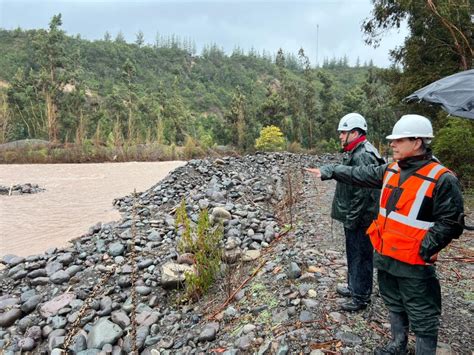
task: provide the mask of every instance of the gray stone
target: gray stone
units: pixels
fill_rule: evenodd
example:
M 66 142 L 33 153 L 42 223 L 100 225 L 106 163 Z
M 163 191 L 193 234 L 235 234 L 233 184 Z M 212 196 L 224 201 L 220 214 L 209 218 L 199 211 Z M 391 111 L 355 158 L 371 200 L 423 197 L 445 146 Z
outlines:
M 162 338 L 157 345 L 158 348 L 169 349 L 174 346 L 174 342 L 173 338 L 166 336 Z
M 71 265 L 65 270 L 71 277 L 73 276 L 77 273 L 82 270 L 82 267 L 78 265 Z
M 76 294 L 68 292 L 70 293 L 64 293 L 56 297 L 42 305 L 39 310 L 39 313 L 45 318 L 58 314 L 59 310 L 70 304 L 70 302 L 76 298 Z
M 218 332 L 219 328 L 219 323 L 215 322 L 211 322 L 211 323 L 206 324 L 200 333 L 197 340 L 200 342 L 212 341 L 215 340 L 217 332 Z
M 297 263 L 293 262 L 291 262 L 288 270 L 287 275 L 289 279 L 296 279 L 300 277 L 301 275 L 301 270 Z
M 289 320 L 288 311 L 285 309 L 279 312 L 274 312 L 272 318 L 274 323 L 280 324 L 285 322 Z
M 254 234 L 251 238 L 254 241 L 261 243 L 263 240 L 263 234 L 259 233 Z
M 153 259 L 146 259 L 139 261 L 137 264 L 138 269 L 140 269 L 141 270 L 146 268 L 153 264 Z
M 99 355 L 101 352 L 101 350 L 97 349 L 88 349 L 81 351 L 76 354 L 77 355 Z
M 224 311 L 224 317 L 231 319 L 235 317 L 238 313 L 236 309 L 234 307 L 230 306 Z
M 319 304 L 318 302 L 312 299 L 306 299 L 308 298 L 304 299 L 303 298 L 302 303 L 305 307 L 306 305 L 306 308 L 311 309 L 316 309 Z
M 21 263 L 25 260 L 23 257 L 16 256 L 16 255 L 9 254 L 2 256 L 2 262 L 8 266 L 9 267 L 13 267 Z
M 56 260 L 64 265 L 69 265 L 73 260 L 73 255 L 70 253 L 65 253 L 61 255 Z
M 139 352 L 143 347 L 145 343 L 145 340 L 149 334 L 149 330 L 148 326 L 141 326 L 137 328 L 136 337 L 136 345 Z M 132 340 L 130 335 L 127 335 L 124 340 L 123 347 L 123 349 L 126 353 L 130 354 L 132 351 Z
M 55 261 L 47 264 L 46 267 L 47 276 L 51 276 L 52 275 L 56 272 L 63 269 L 63 265 L 60 263 L 56 261 Z
M 243 336 L 238 338 L 234 343 L 235 346 L 239 349 L 245 352 L 246 351 L 250 350 L 250 349 L 252 345 L 253 337 L 252 337 L 249 335 L 245 335 Z
M 50 278 L 51 281 L 56 284 L 61 284 L 68 281 L 70 278 L 70 277 L 69 273 L 64 270 L 59 270 L 51 275 Z
M 275 353 L 275 355 L 284 355 L 288 354 L 289 348 L 289 347 L 284 338 L 282 338 L 279 344 L 278 348 Z
M 149 326 L 157 322 L 159 318 L 159 313 L 157 312 L 147 311 L 143 311 L 138 314 L 136 318 L 137 323 L 142 326 Z
M 344 323 L 346 321 L 346 317 L 342 314 L 338 312 L 331 312 L 329 315 L 333 320 L 339 323 Z
M 0 327 L 6 328 L 13 324 L 16 320 L 20 318 L 22 314 L 21 310 L 17 308 L 13 308 L 4 313 L 0 313 Z
M 0 300 L 0 310 L 4 310 L 9 308 L 12 306 L 17 305 L 20 301 L 21 300 L 15 297 L 10 297 Z
M 137 293 L 141 295 L 145 296 L 150 294 L 152 290 L 150 287 L 146 286 L 137 286 L 136 289 Z
M 50 283 L 50 281 L 49 277 L 36 277 L 30 281 L 31 286 L 33 286 L 46 285 Z
M 55 329 L 60 329 L 64 328 L 67 323 L 67 321 L 65 317 L 59 316 L 57 315 L 53 317 L 52 316 L 51 321 L 52 327 Z
M 122 336 L 123 332 L 119 326 L 104 318 L 100 318 L 93 326 L 88 335 L 87 341 L 87 345 L 89 349 L 93 348 L 97 349 L 101 349 L 106 344 L 114 344 L 116 340 Z
M 256 326 L 252 324 L 246 324 L 242 329 L 243 334 L 247 334 L 254 331 L 256 328 Z
M 242 260 L 245 261 L 250 261 L 255 260 L 259 258 L 261 254 L 260 250 L 246 250 L 242 256 Z
M 309 322 L 313 320 L 314 318 L 313 314 L 310 312 L 304 310 L 300 313 L 299 320 L 302 322 Z
M 36 295 L 36 291 L 33 289 L 29 289 L 21 294 L 20 299 L 22 303 L 23 303 L 27 302 L 30 298 Z
M 214 221 L 218 222 L 222 222 L 222 221 L 231 219 L 231 213 L 224 208 L 222 207 L 216 207 L 212 210 L 211 214 L 214 220 Z
M 350 346 L 354 346 L 358 345 L 362 343 L 362 339 L 358 336 L 350 332 L 346 332 L 340 331 L 336 333 L 336 338 L 340 340 L 345 344 Z
M 23 313 L 27 314 L 34 310 L 37 306 L 42 300 L 42 296 L 40 295 L 36 295 L 29 298 L 23 305 L 22 303 L 21 309 Z
M 20 333 L 23 333 L 30 327 L 34 324 L 38 322 L 38 319 L 34 317 L 30 316 L 26 316 L 28 317 L 24 317 L 18 320 L 17 324 L 16 324 Z
M 113 322 L 118 325 L 123 329 L 124 329 L 130 325 L 130 319 L 125 312 L 121 311 L 117 311 L 112 313 L 111 318 L 112 322 Z
M 110 244 L 108 249 L 110 255 L 115 257 L 116 256 L 122 255 L 125 249 L 125 247 L 122 243 L 118 242 L 116 242 L 111 244 Z
M 41 328 L 39 326 L 35 325 L 36 326 L 31 326 L 25 333 L 25 337 L 27 337 L 31 338 L 36 341 L 42 338 Z
M 61 348 L 63 347 L 65 339 L 65 337 L 64 335 L 60 335 L 58 336 L 51 336 L 48 341 L 50 349 Z M 60 330 L 64 330 L 62 329 L 57 329 Z M 61 333 L 64 334 L 64 333 L 65 332 Z
M 22 339 L 18 342 L 18 345 L 22 351 L 32 351 L 35 346 L 35 341 L 31 338 L 27 337 Z

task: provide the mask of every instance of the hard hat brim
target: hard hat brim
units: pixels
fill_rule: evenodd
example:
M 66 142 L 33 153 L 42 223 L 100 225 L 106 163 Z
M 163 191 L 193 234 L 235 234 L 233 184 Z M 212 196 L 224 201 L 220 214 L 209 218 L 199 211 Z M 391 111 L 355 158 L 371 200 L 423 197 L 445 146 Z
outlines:
M 434 136 L 432 135 L 422 135 L 404 134 L 394 134 L 386 136 L 387 141 L 388 140 L 392 140 L 406 138 L 434 138 Z

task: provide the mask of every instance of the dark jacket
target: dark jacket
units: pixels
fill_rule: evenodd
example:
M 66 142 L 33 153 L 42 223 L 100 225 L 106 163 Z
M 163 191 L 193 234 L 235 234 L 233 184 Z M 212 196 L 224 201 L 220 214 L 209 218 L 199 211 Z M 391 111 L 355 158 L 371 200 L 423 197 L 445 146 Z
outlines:
M 367 228 L 376 217 L 378 212 L 378 207 L 380 192 L 378 189 L 357 187 L 339 181 L 336 186 L 335 193 L 332 205 L 331 217 L 343 223 L 345 228 L 352 230 L 359 228 Z M 348 166 L 364 166 L 373 164 L 378 165 L 384 162 L 377 150 L 367 140 L 357 145 L 352 151 L 344 153 L 342 164 Z
M 455 238 L 457 238 L 462 234 L 463 228 L 456 222 L 460 214 L 464 212 L 463 198 L 458 180 L 452 173 L 445 173 L 440 177 L 435 186 L 433 193 L 432 203 L 426 207 L 434 223 L 423 240 L 420 250 L 420 255 L 424 260 L 428 261 L 430 257 L 444 248 Z M 388 164 L 380 166 L 373 165 L 353 168 L 341 165 L 328 165 L 321 167 L 322 180 L 333 179 L 342 182 L 364 187 L 381 188 L 384 174 Z M 374 266 L 396 276 L 418 278 L 432 277 L 435 273 L 435 266 L 412 265 L 375 253 Z M 425 155 L 410 158 L 398 162 L 401 171 L 400 184 L 425 164 L 431 161 L 436 161 L 430 152 Z

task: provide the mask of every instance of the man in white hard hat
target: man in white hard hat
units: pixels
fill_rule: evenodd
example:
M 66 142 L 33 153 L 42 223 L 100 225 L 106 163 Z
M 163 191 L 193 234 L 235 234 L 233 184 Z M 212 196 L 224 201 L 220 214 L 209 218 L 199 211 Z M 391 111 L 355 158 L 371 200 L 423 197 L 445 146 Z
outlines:
M 438 253 L 454 239 L 462 235 L 462 225 L 457 222 L 463 211 L 463 200 L 459 183 L 455 175 L 434 158 L 429 147 L 433 134 L 432 125 L 426 117 L 411 114 L 402 116 L 393 128 L 392 134 L 388 136 L 393 153 L 394 163 L 379 166 L 353 167 L 338 165 L 329 165 L 316 169 L 306 169 L 323 180 L 332 179 L 342 182 L 359 186 L 382 188 L 378 215 L 367 231 L 375 251 L 374 265 L 378 270 L 378 278 L 380 293 L 389 311 L 392 337 L 388 343 L 375 349 L 375 354 L 405 354 L 407 350 L 408 334 L 409 326 L 416 336 L 416 355 L 434 355 L 436 351 L 441 305 L 440 285 L 436 275 L 434 264 Z
M 373 249 L 369 239 L 366 234 L 367 228 L 377 216 L 378 208 L 379 190 L 375 189 L 358 187 L 338 182 L 336 187 L 332 205 L 331 217 L 343 223 L 344 228 L 347 264 L 348 269 L 347 278 L 347 287 L 339 284 L 336 290 L 340 295 L 351 298 L 340 306 L 343 311 L 357 311 L 365 309 L 369 303 L 372 291 L 373 277 Z M 349 166 L 358 166 L 385 163 L 375 147 L 366 139 L 367 125 L 365 118 L 357 113 L 349 113 L 340 119 L 338 129 L 340 142 L 344 153 L 342 164 Z

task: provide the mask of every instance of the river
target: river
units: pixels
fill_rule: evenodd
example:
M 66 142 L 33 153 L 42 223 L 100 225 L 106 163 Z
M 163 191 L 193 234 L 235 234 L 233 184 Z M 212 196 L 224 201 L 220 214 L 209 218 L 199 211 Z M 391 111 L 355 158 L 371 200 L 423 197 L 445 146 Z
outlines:
M 68 245 L 68 241 L 78 237 L 87 232 L 89 227 L 99 222 L 105 223 L 120 220 L 120 214 L 112 205 L 113 199 L 131 194 L 135 188 L 137 192 L 144 191 L 163 179 L 169 172 L 185 163 L 180 161 L 171 162 L 140 162 L 85 164 L 52 164 L 0 165 L 0 185 L 9 187 L 16 184 L 34 183 L 47 190 L 33 194 L 14 195 L 10 196 L 0 195 L 0 256 L 11 254 L 26 256 L 41 253 L 52 247 L 63 247 Z

